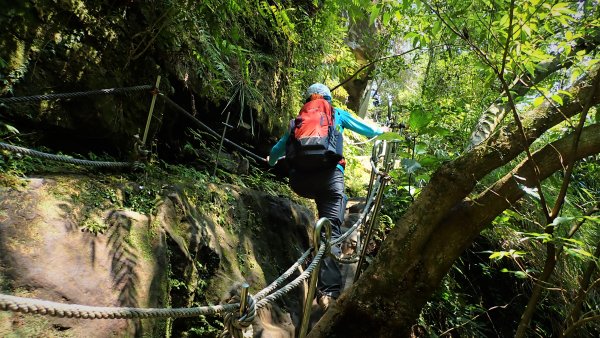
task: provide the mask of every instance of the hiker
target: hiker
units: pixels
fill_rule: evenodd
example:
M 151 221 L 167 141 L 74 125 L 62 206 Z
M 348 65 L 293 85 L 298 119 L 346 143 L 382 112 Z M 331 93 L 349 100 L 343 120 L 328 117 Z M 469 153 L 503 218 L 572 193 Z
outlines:
M 326 217 L 332 222 L 332 241 L 341 236 L 341 227 L 344 217 L 347 198 L 344 193 L 344 173 L 345 161 L 343 157 L 343 139 L 342 134 L 345 128 L 368 137 L 373 137 L 388 131 L 388 127 L 372 127 L 359 118 L 345 110 L 332 107 L 330 89 L 323 84 L 315 83 L 308 88 L 305 97 L 306 101 L 298 116 L 290 121 L 290 128 L 273 147 L 267 159 L 270 166 L 274 166 L 279 159 L 284 156 L 290 167 L 289 177 L 291 189 L 301 196 L 315 200 L 319 218 Z M 318 303 L 324 311 L 339 297 L 342 285 L 342 277 L 336 261 L 327 255 L 322 262 L 318 283 Z M 337 244 L 331 248 L 332 254 L 339 256 L 341 249 Z

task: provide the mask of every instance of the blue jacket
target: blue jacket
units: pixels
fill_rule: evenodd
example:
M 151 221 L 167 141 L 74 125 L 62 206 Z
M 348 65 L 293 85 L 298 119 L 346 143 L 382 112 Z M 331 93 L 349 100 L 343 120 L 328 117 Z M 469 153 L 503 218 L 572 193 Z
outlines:
M 382 134 L 383 130 L 379 127 L 374 127 L 369 125 L 359 118 L 347 111 L 339 108 L 334 108 L 335 120 L 335 126 L 342 134 L 345 128 L 349 129 L 359 134 L 369 137 L 373 137 Z M 289 137 L 289 129 L 274 146 L 271 150 L 269 158 L 269 165 L 274 166 L 281 157 L 285 155 L 287 141 Z M 338 164 L 337 168 L 343 172 L 344 171 L 342 166 Z

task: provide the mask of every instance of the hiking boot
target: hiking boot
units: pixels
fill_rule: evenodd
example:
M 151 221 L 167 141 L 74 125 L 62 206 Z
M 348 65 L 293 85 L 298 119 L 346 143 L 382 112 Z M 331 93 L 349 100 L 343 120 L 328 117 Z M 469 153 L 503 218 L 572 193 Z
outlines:
M 328 308 L 336 303 L 336 299 L 331 296 L 327 295 L 323 295 L 318 298 L 318 304 L 324 313 Z

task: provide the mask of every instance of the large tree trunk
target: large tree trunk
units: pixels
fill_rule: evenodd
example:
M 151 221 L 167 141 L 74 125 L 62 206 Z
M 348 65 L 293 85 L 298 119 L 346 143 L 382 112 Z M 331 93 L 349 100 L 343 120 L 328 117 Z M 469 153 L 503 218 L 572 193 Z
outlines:
M 370 24 L 369 20 L 363 20 L 356 22 L 351 21 L 346 42 L 346 43 L 353 53 L 359 65 L 364 65 L 377 58 L 377 54 L 379 50 L 376 39 L 372 38 L 377 35 L 378 31 L 374 25 Z M 358 114 L 360 113 L 360 108 L 365 91 L 370 82 L 373 78 L 373 72 L 376 66 L 372 65 L 360 74 L 342 85 L 348 94 L 346 105 L 351 110 Z
M 500 180 L 491 188 L 473 199 L 468 198 L 477 182 L 493 170 L 504 165 L 524 151 L 525 143 L 513 123 L 496 134 L 484 144 L 443 166 L 432 176 L 431 180 L 388 236 L 375 260 L 354 286 L 339 299 L 335 307 L 329 310 L 308 337 L 405 337 L 415 322 L 423 306 L 436 289 L 454 262 L 471 243 L 484 226 L 523 195 L 512 175 L 508 175 Z M 597 70 L 572 89 L 573 99 L 558 111 L 547 102 L 523 115 L 522 120 L 529 145 L 551 127 L 581 112 L 585 102 L 593 95 L 593 105 L 600 103 L 600 93 L 592 93 L 589 84 L 598 74 Z M 568 136 L 536 152 L 534 158 L 540 169 L 540 180 L 562 168 L 561 156 L 566 157 L 572 142 Z M 595 125 L 585 129 L 575 157 L 579 159 L 600 152 L 600 126 Z M 512 170 L 519 176 L 527 178 L 525 185 L 533 186 L 535 181 L 530 164 L 526 161 Z

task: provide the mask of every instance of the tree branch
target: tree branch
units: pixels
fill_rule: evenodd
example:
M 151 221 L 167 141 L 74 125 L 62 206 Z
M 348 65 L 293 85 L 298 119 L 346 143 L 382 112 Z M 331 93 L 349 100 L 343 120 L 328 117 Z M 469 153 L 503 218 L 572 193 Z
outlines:
M 378 62 L 388 59 L 402 56 L 417 50 L 421 49 L 421 47 L 417 47 L 401 53 L 400 53 L 383 57 L 377 59 L 368 63 L 361 67 L 357 70 L 348 78 L 339 84 L 331 88 L 331 92 L 350 81 L 365 69 L 369 67 Z M 431 48 L 436 48 L 440 46 L 435 46 Z

